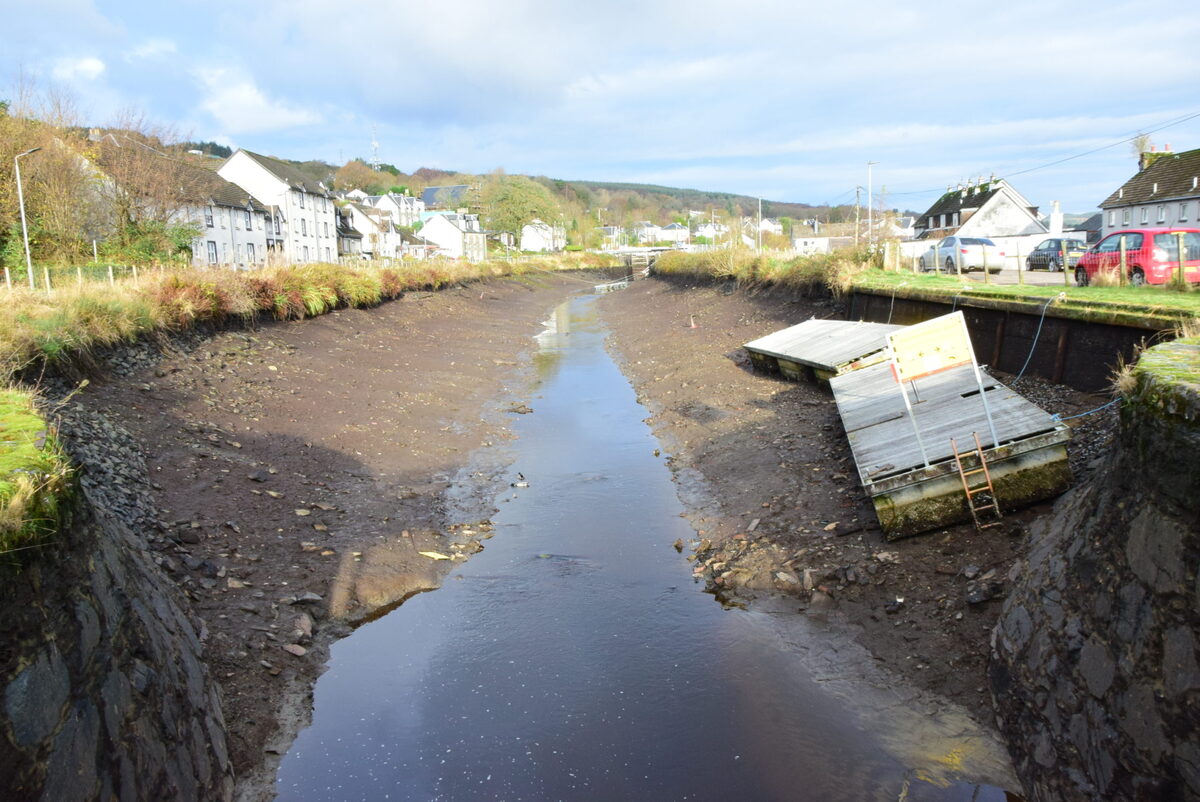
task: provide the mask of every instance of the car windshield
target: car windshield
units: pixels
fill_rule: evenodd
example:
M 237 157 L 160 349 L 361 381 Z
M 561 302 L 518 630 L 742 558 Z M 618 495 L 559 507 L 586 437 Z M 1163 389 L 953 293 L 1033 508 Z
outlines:
M 961 238 L 961 243 L 965 245 L 981 245 L 994 246 L 994 243 L 990 239 L 982 238 Z
M 1065 243 L 1065 247 L 1073 249 L 1077 249 L 1081 250 L 1086 248 L 1086 244 L 1082 241 L 1076 240 L 1066 240 Z

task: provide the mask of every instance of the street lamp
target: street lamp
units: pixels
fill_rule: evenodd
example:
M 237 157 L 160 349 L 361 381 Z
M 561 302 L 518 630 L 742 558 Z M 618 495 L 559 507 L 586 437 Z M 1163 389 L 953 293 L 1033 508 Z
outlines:
M 867 162 L 868 172 L 868 244 L 873 254 L 874 239 L 873 218 L 872 181 L 872 166 L 879 163 L 871 160 Z
M 19 166 L 19 159 L 38 151 L 42 148 L 35 147 L 14 156 L 14 164 L 23 237 L 25 254 L 27 266 L 27 273 L 31 289 L 34 289 L 34 284 L 24 202 L 21 177 Z M 11 280 L 7 266 L 5 266 L 5 275 L 7 287 L 11 292 Z

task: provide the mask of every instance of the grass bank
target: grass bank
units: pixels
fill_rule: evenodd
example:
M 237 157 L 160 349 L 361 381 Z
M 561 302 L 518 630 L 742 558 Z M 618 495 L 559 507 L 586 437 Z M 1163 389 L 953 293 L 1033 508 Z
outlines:
M 142 271 L 137 279 L 78 283 L 47 293 L 15 288 L 0 308 L 0 381 L 0 431 L 0 556 L 16 555 L 47 541 L 57 529 L 61 501 L 69 484 L 70 466 L 47 421 L 35 411 L 33 393 L 13 386 L 17 376 L 39 366 L 89 361 L 96 351 L 158 332 L 175 332 L 199 325 L 218 325 L 266 316 L 282 321 L 321 315 L 337 308 L 372 306 L 414 290 L 430 290 L 492 278 L 605 267 L 609 261 L 591 254 L 568 254 L 560 256 L 477 263 L 438 260 L 349 266 L 325 264 L 279 267 L 250 272 L 224 270 Z

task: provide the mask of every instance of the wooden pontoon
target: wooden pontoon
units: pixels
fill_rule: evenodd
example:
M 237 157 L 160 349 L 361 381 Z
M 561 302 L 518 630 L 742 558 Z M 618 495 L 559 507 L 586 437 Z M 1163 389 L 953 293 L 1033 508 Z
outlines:
M 779 372 L 791 379 L 805 378 L 810 372 L 817 378 L 825 380 L 878 362 L 886 358 L 886 335 L 901 326 L 876 323 L 834 320 L 811 319 L 802 323 L 777 331 L 744 345 L 757 369 L 772 372 Z

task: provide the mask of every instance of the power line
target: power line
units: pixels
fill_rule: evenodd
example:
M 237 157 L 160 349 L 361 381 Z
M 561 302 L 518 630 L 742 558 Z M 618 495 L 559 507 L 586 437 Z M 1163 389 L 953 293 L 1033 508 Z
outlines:
M 1200 117 L 1200 110 L 1168 120 L 1149 129 L 1139 131 L 1120 140 L 1086 151 L 1065 157 L 1037 166 L 1009 173 L 1005 177 L 1011 177 L 1027 174 L 1052 167 L 1069 161 L 1090 155 L 1131 142 L 1140 136 L 1155 133 Z M 943 192 L 941 187 L 922 190 L 889 193 L 890 196 L 901 196 L 924 195 L 936 192 Z

